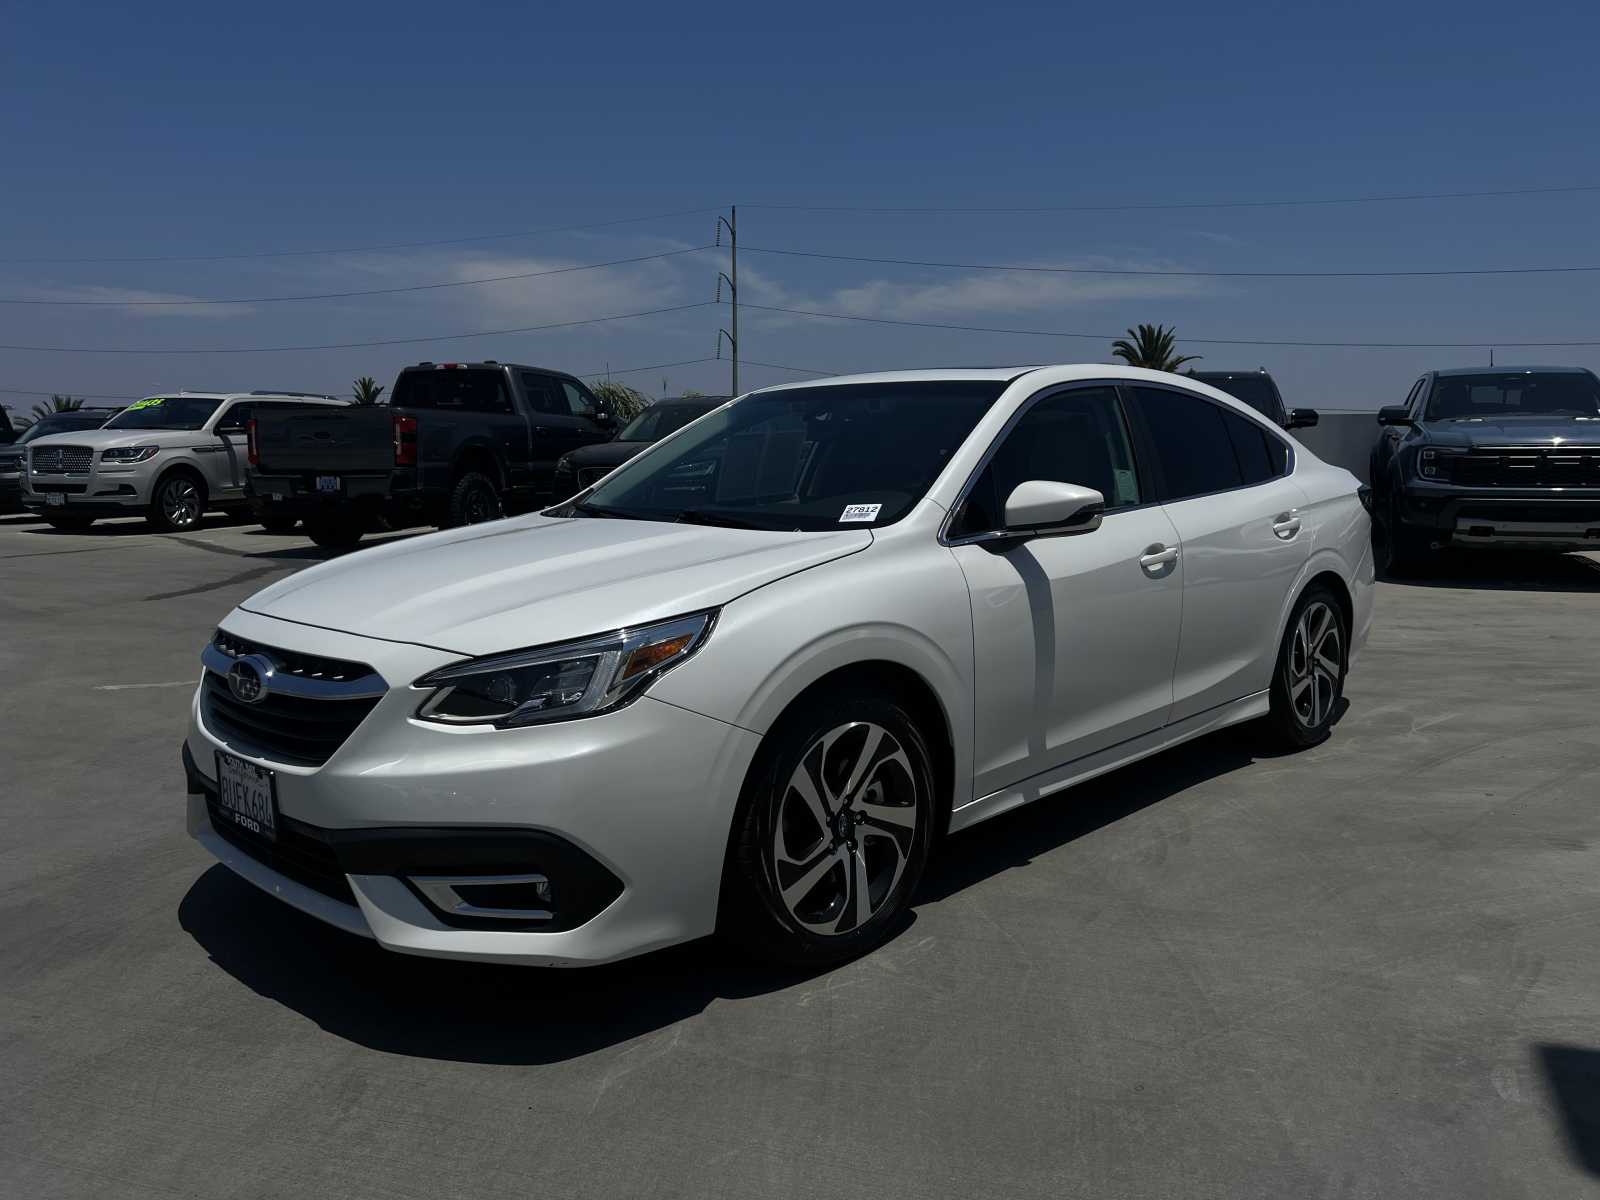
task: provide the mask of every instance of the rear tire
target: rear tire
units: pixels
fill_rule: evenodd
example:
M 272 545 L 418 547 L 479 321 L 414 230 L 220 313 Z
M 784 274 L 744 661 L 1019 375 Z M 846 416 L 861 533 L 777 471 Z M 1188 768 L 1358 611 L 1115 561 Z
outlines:
M 816 968 L 847 961 L 876 948 L 901 926 L 926 865 L 936 824 L 936 778 L 927 744 L 915 721 L 892 695 L 865 691 L 819 697 L 784 717 L 767 737 L 735 814 L 719 910 L 719 930 L 751 956 L 790 966 Z
M 448 508 L 446 525 L 451 528 L 497 520 L 505 515 L 504 505 L 494 481 L 480 472 L 470 471 L 460 477 L 452 490 Z
M 91 516 L 79 515 L 47 515 L 44 519 L 53 528 L 61 532 L 83 532 L 90 528 L 96 518 Z
M 1266 723 L 1277 743 L 1291 749 L 1307 748 L 1325 740 L 1338 713 L 1348 666 L 1348 629 L 1341 603 L 1330 588 L 1318 583 L 1305 591 L 1295 605 L 1281 644 L 1271 686 L 1271 707 Z
M 206 508 L 205 486 L 199 477 L 186 470 L 176 470 L 159 479 L 146 518 L 154 531 L 166 533 L 191 531 L 200 527 Z
M 349 516 L 307 518 L 304 523 L 305 532 L 312 542 L 321 548 L 332 550 L 347 550 L 357 546 L 366 530 L 363 524 Z

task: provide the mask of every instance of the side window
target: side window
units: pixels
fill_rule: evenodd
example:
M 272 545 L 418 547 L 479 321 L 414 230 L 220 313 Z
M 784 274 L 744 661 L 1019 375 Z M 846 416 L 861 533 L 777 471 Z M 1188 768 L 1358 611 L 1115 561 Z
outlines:
M 1426 394 L 1426 376 L 1415 384 L 1405 403 L 1412 411 L 1414 415 L 1419 415 L 1419 407 Z
M 1114 387 L 1093 387 L 1069 390 L 1045 398 L 1030 407 L 1008 433 L 975 482 L 952 529 L 952 536 L 961 537 L 1003 528 L 1004 503 L 1018 484 L 1033 480 L 1064 482 L 1097 489 L 1105 497 L 1107 512 L 1135 505 L 1146 499 L 1137 476 L 1129 438 Z
M 554 381 L 545 376 L 524 372 L 522 376 L 522 382 L 531 408 L 536 412 L 548 415 L 568 415 L 569 411 L 565 399 L 557 394 Z
M 1132 389 L 1154 445 L 1165 486 L 1164 500 L 1172 501 L 1239 487 L 1245 481 L 1220 407 L 1200 397 L 1169 390 L 1137 387 Z
M 1246 486 L 1266 482 L 1283 473 L 1287 457 L 1282 442 L 1269 434 L 1253 422 L 1234 413 L 1223 411 L 1223 420 Z M 1273 451 L 1274 443 L 1279 451 L 1275 458 Z
M 247 423 L 254 413 L 257 406 L 250 402 L 240 402 L 232 405 L 222 416 L 215 427 L 215 432 L 219 434 L 241 434 L 245 432 Z
M 597 409 L 593 401 L 584 391 L 570 381 L 561 380 L 560 384 L 570 415 L 593 419 L 597 414 Z

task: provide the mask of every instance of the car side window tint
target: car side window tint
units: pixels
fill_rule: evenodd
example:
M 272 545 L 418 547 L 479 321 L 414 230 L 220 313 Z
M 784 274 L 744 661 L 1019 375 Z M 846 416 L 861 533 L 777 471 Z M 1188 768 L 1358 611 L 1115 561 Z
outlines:
M 597 413 L 596 408 L 589 398 L 581 389 L 571 382 L 563 380 L 558 382 L 564 396 L 570 415 L 592 419 Z
M 570 411 L 564 397 L 557 394 L 555 382 L 547 377 L 523 372 L 522 380 L 530 406 L 534 411 L 548 415 L 569 415 Z
M 1006 435 L 973 485 L 952 528 L 952 537 L 963 537 L 1004 528 L 1004 503 L 1019 483 L 1038 480 L 1068 483 L 1096 489 L 1104 496 L 1108 513 L 1142 503 L 1145 499 L 1136 470 L 1130 440 L 1114 387 L 1078 388 L 1049 396 L 1030 407 Z
M 1274 467 L 1268 444 L 1270 438 L 1257 424 L 1234 413 L 1224 411 L 1222 415 L 1245 485 L 1267 482 L 1281 472 Z
M 257 406 L 251 402 L 240 402 L 232 405 L 220 418 L 215 428 L 217 434 L 240 434 L 246 431 L 247 423 L 254 413 Z
M 1406 405 L 1414 411 L 1418 408 L 1419 403 L 1423 400 L 1426 394 L 1426 376 L 1416 382 L 1407 398 Z
M 1164 500 L 1173 501 L 1239 487 L 1245 481 L 1220 406 L 1198 396 L 1165 389 L 1136 387 L 1132 389 L 1154 446 L 1164 482 Z

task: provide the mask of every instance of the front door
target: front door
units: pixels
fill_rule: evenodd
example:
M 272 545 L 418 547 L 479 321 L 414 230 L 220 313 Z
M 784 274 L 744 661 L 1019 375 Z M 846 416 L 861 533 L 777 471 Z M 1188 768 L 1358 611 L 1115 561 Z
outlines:
M 947 536 L 969 586 L 975 654 L 975 792 L 980 797 L 1066 763 L 1160 728 L 1168 719 L 1180 625 L 1183 566 L 1176 551 L 1177 534 L 1135 458 L 1116 388 L 1109 385 L 1075 385 L 1036 396 L 1008 429 L 956 512 Z M 1017 485 L 1030 479 L 1072 483 L 1100 490 L 1107 504 L 1100 528 L 1082 534 L 1040 538 L 1000 551 L 982 541 L 982 534 L 1002 527 L 1004 500 Z

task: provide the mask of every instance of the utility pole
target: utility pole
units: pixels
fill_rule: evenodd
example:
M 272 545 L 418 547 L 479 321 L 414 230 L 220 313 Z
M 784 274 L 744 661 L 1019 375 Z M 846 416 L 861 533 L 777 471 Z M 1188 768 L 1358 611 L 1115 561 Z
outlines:
M 721 353 L 722 340 L 725 336 L 730 344 L 731 356 L 731 393 L 735 398 L 740 394 L 739 377 L 739 315 L 737 274 L 737 206 L 731 206 L 729 217 L 717 217 L 716 244 L 720 246 L 720 240 L 723 229 L 727 229 L 730 245 L 730 273 L 718 272 L 717 299 L 719 303 L 722 283 L 726 281 L 730 294 L 731 312 L 731 331 L 719 327 L 717 342 L 717 358 Z

